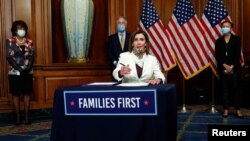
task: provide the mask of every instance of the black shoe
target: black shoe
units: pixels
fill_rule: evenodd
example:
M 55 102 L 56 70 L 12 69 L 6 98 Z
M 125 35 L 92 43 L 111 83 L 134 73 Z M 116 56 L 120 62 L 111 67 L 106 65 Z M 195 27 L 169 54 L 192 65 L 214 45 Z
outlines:
M 228 116 L 228 114 L 223 114 L 222 116 L 223 118 L 227 118 Z
M 17 126 L 21 125 L 21 122 L 15 122 L 14 125 Z
M 32 123 L 29 121 L 25 121 L 24 124 L 29 125 Z
M 236 114 L 236 117 L 241 119 L 245 118 L 243 117 L 245 116 L 241 115 Z
M 225 118 L 227 118 L 229 115 L 229 111 L 228 110 L 224 110 L 223 114 L 222 112 L 222 117 Z
M 16 126 L 21 125 L 21 121 L 20 118 L 16 118 L 16 120 L 14 124 Z

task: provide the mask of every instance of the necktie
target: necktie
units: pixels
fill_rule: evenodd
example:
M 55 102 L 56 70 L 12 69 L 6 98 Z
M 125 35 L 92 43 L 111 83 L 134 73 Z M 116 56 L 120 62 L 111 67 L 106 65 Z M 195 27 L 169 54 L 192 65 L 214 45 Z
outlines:
M 124 48 L 124 35 L 123 34 L 119 35 L 121 36 L 120 43 L 122 51 Z

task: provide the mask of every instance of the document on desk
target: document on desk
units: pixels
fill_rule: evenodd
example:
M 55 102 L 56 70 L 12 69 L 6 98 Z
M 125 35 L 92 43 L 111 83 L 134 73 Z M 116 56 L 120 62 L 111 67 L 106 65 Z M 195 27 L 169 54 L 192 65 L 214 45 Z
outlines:
M 118 82 L 92 82 L 94 83 L 90 83 L 86 85 L 110 85 L 110 86 L 115 84 L 116 83 Z
M 143 82 L 137 82 L 133 83 L 123 83 L 116 85 L 119 86 L 130 86 L 128 87 L 133 86 L 147 86 L 150 84 Z

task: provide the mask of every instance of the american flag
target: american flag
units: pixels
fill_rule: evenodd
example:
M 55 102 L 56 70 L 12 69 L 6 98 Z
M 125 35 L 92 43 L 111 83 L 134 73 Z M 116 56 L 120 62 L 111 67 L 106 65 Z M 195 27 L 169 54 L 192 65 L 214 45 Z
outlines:
M 148 34 L 150 42 L 150 49 L 151 51 L 156 57 L 160 63 L 163 70 L 166 71 L 167 71 L 176 66 L 176 61 L 175 63 L 174 55 L 173 51 L 169 42 L 169 37 L 166 31 L 162 22 L 159 17 L 151 0 L 144 0 L 144 2 L 140 20 L 139 23 L 138 28 L 144 31 Z
M 206 37 L 208 44 L 208 54 L 211 60 L 211 67 L 214 73 L 217 75 L 216 66 L 217 63 L 215 57 L 215 42 L 221 35 L 222 37 L 221 28 L 221 23 L 226 20 L 227 21 L 231 21 L 231 19 L 225 7 L 224 8 L 223 0 L 209 0 L 205 8 L 204 13 L 203 13 L 201 22 L 204 28 L 206 33 Z M 244 62 L 243 54 L 241 51 L 241 62 L 243 66 Z M 234 34 L 237 32 L 233 31 L 233 35 Z
M 196 75 L 203 70 L 208 67 L 209 67 L 209 61 L 208 56 L 206 52 L 207 48 L 207 45 L 204 37 L 205 33 L 203 28 L 198 18 L 190 1 L 191 0 L 178 0 L 175 8 L 166 30 L 169 32 L 171 39 L 170 37 L 170 42 L 176 55 L 178 65 L 185 79 L 188 79 Z

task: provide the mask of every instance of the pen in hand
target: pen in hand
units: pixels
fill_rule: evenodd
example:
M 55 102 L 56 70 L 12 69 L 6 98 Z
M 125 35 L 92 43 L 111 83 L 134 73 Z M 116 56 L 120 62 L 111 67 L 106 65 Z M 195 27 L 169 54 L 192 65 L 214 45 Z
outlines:
M 118 63 L 122 65 L 121 70 L 119 72 L 121 76 L 125 75 L 130 73 L 131 69 L 130 69 L 129 65 L 126 65 L 122 63 Z
M 122 63 L 119 63 L 123 66 L 126 66 Z

